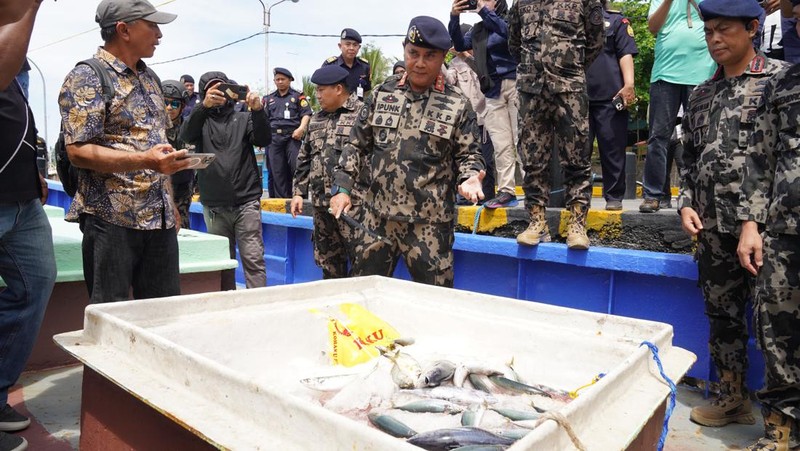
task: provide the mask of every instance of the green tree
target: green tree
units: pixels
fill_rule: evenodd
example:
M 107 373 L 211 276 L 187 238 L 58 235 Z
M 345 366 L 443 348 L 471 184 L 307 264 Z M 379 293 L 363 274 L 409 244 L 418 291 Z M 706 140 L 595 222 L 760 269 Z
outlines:
M 627 0 L 623 2 L 615 2 L 611 4 L 610 9 L 618 10 L 630 21 L 639 53 L 634 59 L 635 73 L 635 91 L 639 101 L 631 111 L 631 120 L 635 128 L 646 127 L 646 119 L 649 102 L 649 96 L 650 78 L 654 60 L 655 37 L 648 31 L 647 18 L 649 7 L 649 0 Z
M 374 87 L 382 83 L 390 74 L 393 63 L 389 58 L 384 55 L 381 48 L 372 43 L 370 43 L 363 46 L 359 56 L 365 59 L 369 62 L 371 71 L 371 85 Z
M 313 111 L 316 112 L 320 110 L 319 102 L 316 96 L 316 85 L 310 81 L 310 76 L 303 76 L 302 79 L 302 90 L 308 101 Z

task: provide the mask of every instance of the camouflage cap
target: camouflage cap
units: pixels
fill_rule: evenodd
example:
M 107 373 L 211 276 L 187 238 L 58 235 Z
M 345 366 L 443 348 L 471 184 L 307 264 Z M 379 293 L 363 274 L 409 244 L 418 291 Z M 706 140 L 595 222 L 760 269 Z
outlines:
M 410 20 L 408 31 L 406 35 L 405 42 L 421 47 L 428 48 L 437 49 L 446 51 L 450 49 L 452 45 L 450 37 L 447 29 L 441 21 L 432 17 L 426 16 L 418 16 Z

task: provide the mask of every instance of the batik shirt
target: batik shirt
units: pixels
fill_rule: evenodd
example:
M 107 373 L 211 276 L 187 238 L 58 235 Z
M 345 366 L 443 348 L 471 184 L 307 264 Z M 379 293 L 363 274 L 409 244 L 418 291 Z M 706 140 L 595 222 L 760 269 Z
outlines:
M 476 118 L 469 102 L 458 89 L 446 84 L 441 73 L 434 85 L 421 93 L 413 92 L 405 77 L 393 76 L 374 90 L 360 110 L 350 135 L 350 142 L 345 145 L 340 160 L 341 169 L 335 174 L 336 186 L 351 190 L 364 161 L 370 173 L 370 186 L 365 201 L 379 216 L 395 221 L 430 223 L 450 222 L 454 219 L 456 185 L 485 168 L 479 149 Z
M 684 146 L 681 190 L 678 201 L 678 208 L 691 207 L 697 211 L 706 229 L 717 227 L 720 233 L 737 233 L 737 212 L 746 156 L 748 152 L 748 141 L 753 133 L 757 107 L 761 102 L 765 85 L 772 76 L 788 65 L 784 62 L 767 58 L 762 54 L 757 54 L 742 75 L 726 79 L 721 67 L 712 78 L 696 87 L 690 97 L 688 110 L 684 117 Z
M 161 90 L 157 80 L 146 71 L 146 65 L 140 60 L 137 64 L 137 73 L 103 48 L 99 48 L 95 56 L 106 66 L 115 90 L 114 99 L 106 106 L 100 79 L 91 67 L 79 64 L 67 76 L 58 95 L 66 145 L 85 143 L 100 145 L 121 152 L 145 152 L 155 145 L 168 143 L 166 133 L 169 123 Z M 78 190 L 66 217 L 68 221 L 78 221 L 80 214 L 90 214 L 109 223 L 126 228 L 144 230 L 171 228 L 175 225 L 173 205 L 166 187 L 170 177 L 149 169 L 115 173 L 103 173 L 86 169 L 79 171 Z

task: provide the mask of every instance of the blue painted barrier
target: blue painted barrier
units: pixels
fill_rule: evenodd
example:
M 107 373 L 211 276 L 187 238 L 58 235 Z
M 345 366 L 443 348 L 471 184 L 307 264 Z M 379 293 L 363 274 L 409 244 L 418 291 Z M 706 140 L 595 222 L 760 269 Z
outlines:
M 674 344 L 694 352 L 699 359 L 687 375 L 704 380 L 716 379 L 707 346 L 708 322 L 705 316 L 702 294 L 697 286 L 697 268 L 691 256 L 685 255 L 600 247 L 593 247 L 587 251 L 569 251 L 564 244 L 544 243 L 536 247 L 520 247 L 513 239 L 457 233 L 454 248 L 456 288 L 489 294 L 539 302 L 597 312 L 663 322 L 673 325 L 675 333 Z M 261 212 L 268 285 L 278 285 L 320 280 L 322 271 L 314 264 L 311 237 L 313 226 L 312 218 L 305 216 L 294 218 L 287 214 Z M 760 389 L 763 379 L 763 359 L 751 340 L 749 352 L 748 386 Z M 202 205 L 194 202 L 190 208 L 190 228 L 201 231 L 206 230 L 202 215 Z M 69 198 L 61 192 L 59 182 L 53 182 L 49 203 L 61 206 Z M 394 277 L 411 279 L 401 260 Z M 242 284 L 241 264 L 237 272 L 237 281 Z

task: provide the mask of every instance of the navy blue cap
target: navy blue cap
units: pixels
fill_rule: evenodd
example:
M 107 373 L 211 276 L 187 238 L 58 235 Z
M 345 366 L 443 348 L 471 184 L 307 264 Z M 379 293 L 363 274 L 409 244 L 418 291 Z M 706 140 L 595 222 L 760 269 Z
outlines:
M 180 81 L 183 83 L 195 83 L 195 82 L 194 78 L 191 75 L 185 74 L 180 77 Z
M 406 36 L 405 43 L 409 43 L 420 47 L 444 50 L 449 50 L 452 45 L 450 37 L 447 29 L 441 21 L 432 17 L 426 16 L 417 16 L 410 21 L 408 30 Z
M 275 67 L 273 71 L 273 75 L 281 74 L 286 76 L 292 81 L 294 81 L 294 78 L 291 72 L 287 69 L 279 67 Z
M 791 0 L 791 2 L 794 6 L 798 6 L 796 5 L 800 4 L 800 0 Z
M 344 83 L 349 74 L 350 73 L 339 65 L 327 65 L 316 70 L 311 77 L 311 82 L 320 85 L 334 85 L 340 83 Z
M 352 40 L 362 44 L 362 38 L 360 34 L 356 30 L 349 28 L 344 28 L 341 33 L 341 40 Z
M 720 17 L 727 18 L 759 18 L 763 10 L 757 0 L 705 0 L 699 3 L 699 7 L 703 20 L 709 20 Z

